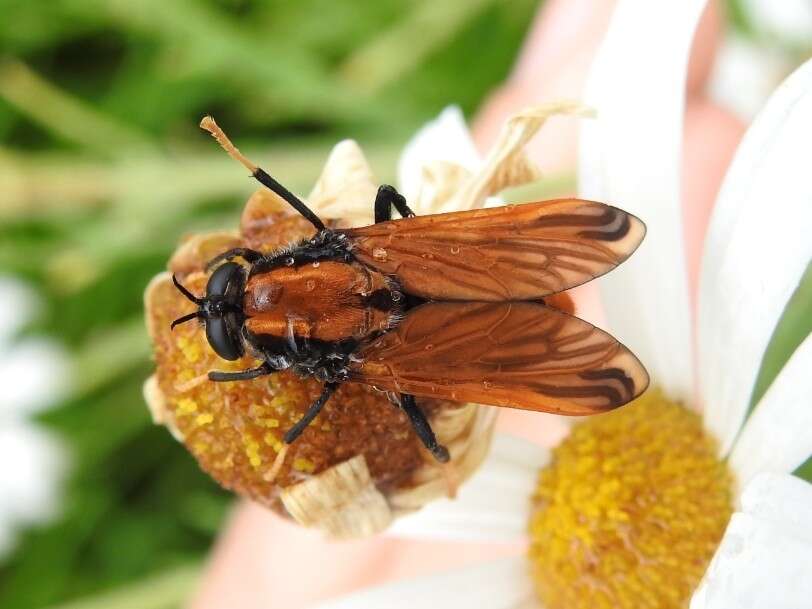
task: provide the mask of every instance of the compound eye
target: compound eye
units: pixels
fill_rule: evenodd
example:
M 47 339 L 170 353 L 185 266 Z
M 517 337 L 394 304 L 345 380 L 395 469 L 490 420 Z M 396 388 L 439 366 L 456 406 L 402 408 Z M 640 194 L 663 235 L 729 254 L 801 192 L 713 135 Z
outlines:
M 243 346 L 239 334 L 239 329 L 233 314 L 229 314 L 220 318 L 211 318 L 206 320 L 206 334 L 208 342 L 218 356 L 226 360 L 233 361 L 238 359 L 244 354 Z
M 241 276 L 242 269 L 239 264 L 232 262 L 227 262 L 218 267 L 214 272 L 210 278 L 207 285 L 207 297 L 215 296 L 220 297 L 224 296 L 229 286 L 234 284 Z

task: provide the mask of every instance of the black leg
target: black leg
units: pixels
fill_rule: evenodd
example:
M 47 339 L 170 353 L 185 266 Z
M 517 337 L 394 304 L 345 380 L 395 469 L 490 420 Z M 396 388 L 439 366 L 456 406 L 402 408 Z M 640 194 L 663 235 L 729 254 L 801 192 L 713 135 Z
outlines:
M 236 372 L 232 372 L 212 371 L 208 373 L 209 380 L 217 382 L 237 381 L 242 380 L 248 380 L 269 374 L 275 371 L 268 363 L 264 363 L 258 367 Z
M 374 206 L 375 220 L 375 224 L 390 220 L 392 215 L 392 207 L 394 207 L 402 217 L 414 217 L 415 213 L 409 208 L 404 197 L 392 186 L 384 184 L 379 187 L 376 197 Z
M 247 248 L 233 248 L 214 257 L 206 264 L 206 269 L 207 271 L 220 262 L 225 261 L 229 261 L 236 257 L 241 257 L 249 263 L 253 263 L 263 257 L 263 253 Z
M 439 462 L 447 463 L 450 457 L 448 450 L 443 446 L 438 443 L 435 435 L 428 421 L 423 413 L 417 406 L 413 395 L 407 394 L 400 394 L 400 401 L 401 407 L 407 415 L 417 435 L 425 446 Z
M 284 436 L 284 441 L 287 445 L 293 443 L 301 434 L 308 425 L 312 422 L 322 409 L 328 400 L 338 387 L 339 383 L 326 383 L 321 394 L 302 417 Z

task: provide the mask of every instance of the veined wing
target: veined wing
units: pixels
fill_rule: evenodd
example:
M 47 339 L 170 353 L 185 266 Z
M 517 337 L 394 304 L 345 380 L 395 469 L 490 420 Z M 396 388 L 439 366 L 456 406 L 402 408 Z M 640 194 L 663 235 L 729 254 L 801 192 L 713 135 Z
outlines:
M 480 301 L 532 300 L 576 286 L 607 272 L 625 260 L 637 247 L 645 235 L 645 226 L 638 218 L 612 206 L 578 199 L 561 199 L 533 203 L 400 219 L 342 231 L 352 240 L 354 256 L 363 263 L 381 272 L 396 276 L 406 292 L 428 299 Z
M 409 312 L 399 326 L 362 348 L 357 354 L 361 361 L 352 368 L 351 379 L 385 390 L 421 396 L 572 415 L 585 415 L 603 412 L 622 405 L 640 395 L 648 385 L 648 376 L 642 365 L 630 351 L 608 334 L 584 321 L 541 304 L 528 302 L 491 303 L 444 303 L 426 303 Z

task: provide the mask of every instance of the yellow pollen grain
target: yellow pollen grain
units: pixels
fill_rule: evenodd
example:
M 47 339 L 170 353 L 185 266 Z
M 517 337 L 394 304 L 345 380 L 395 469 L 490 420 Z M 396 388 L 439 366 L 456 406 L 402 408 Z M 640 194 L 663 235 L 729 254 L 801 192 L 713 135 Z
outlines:
M 196 363 L 202 357 L 202 352 L 200 343 L 194 340 L 191 340 L 185 337 L 180 337 L 177 341 L 177 345 L 188 363 Z
M 196 417 L 195 421 L 196 425 L 201 426 L 210 424 L 214 420 L 214 416 L 209 413 L 204 413 L 206 414 L 201 414 Z
M 188 415 L 193 413 L 197 411 L 198 407 L 197 403 L 193 400 L 188 398 L 183 398 L 179 400 L 178 399 L 176 411 L 178 415 Z
M 262 459 L 259 451 L 260 447 L 259 443 L 252 439 L 247 439 L 244 441 L 245 447 L 245 452 L 251 466 L 256 469 L 261 465 Z
M 312 473 L 315 469 L 315 464 L 311 461 L 307 459 L 303 458 L 296 458 L 293 463 L 293 468 L 298 471 L 308 473 Z
M 545 609 L 673 609 L 686 607 L 720 540 L 732 511 L 732 477 L 725 463 L 719 461 L 714 440 L 705 433 L 699 416 L 666 399 L 660 391 L 650 389 L 641 399 L 612 413 L 590 418 L 576 425 L 569 436 L 554 452 L 551 464 L 540 473 L 530 524 L 532 574 Z

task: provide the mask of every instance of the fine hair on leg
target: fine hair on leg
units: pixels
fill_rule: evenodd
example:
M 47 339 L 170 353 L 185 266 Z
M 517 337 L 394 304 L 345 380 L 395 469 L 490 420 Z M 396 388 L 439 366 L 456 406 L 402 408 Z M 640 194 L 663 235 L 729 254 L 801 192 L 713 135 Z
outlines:
M 321 394 L 302 417 L 284 436 L 284 441 L 287 445 L 293 443 L 316 417 L 338 387 L 340 383 L 325 383 Z
M 440 463 L 447 463 L 450 457 L 447 448 L 439 444 L 433 431 L 426 417 L 416 404 L 414 396 L 409 394 L 400 394 L 400 403 L 401 407 L 407 415 L 417 435 L 424 445 Z
M 410 217 L 414 217 L 415 213 L 409 208 L 404 197 L 391 185 L 384 184 L 379 187 L 374 204 L 374 208 L 375 224 L 391 220 L 392 214 L 392 207 L 394 207 L 403 218 Z

